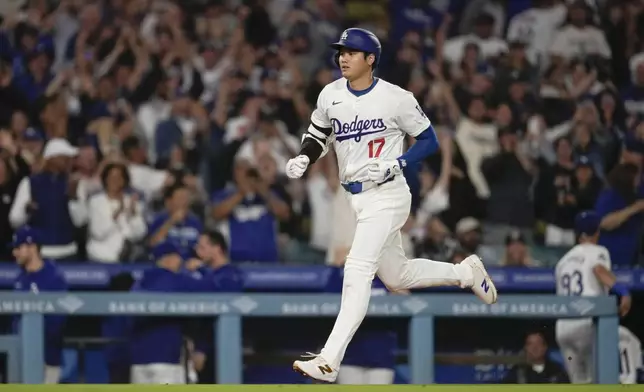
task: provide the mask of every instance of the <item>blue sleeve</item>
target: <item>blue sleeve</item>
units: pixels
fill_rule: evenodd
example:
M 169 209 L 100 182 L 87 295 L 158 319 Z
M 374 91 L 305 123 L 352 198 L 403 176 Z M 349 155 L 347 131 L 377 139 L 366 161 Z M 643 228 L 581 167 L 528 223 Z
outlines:
M 595 205 L 595 211 L 600 217 L 604 217 L 610 213 L 616 211 L 615 206 L 613 202 L 613 198 L 611 196 L 612 191 L 608 190 L 603 190 L 600 194 Z
M 148 226 L 148 235 L 154 235 L 163 225 L 167 219 L 167 218 L 166 214 L 162 213 L 155 216 Z
M 430 125 L 428 128 L 416 137 L 416 143 L 406 152 L 398 158 L 402 168 L 403 167 L 421 162 L 427 157 L 437 151 L 439 147 L 437 136 L 434 128 Z

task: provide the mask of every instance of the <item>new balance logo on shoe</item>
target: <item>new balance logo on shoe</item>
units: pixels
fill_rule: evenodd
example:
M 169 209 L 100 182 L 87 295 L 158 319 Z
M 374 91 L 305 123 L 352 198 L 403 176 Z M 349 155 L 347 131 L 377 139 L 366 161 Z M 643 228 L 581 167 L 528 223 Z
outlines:
M 327 364 L 328 365 L 322 366 L 318 366 L 318 368 L 322 374 L 329 373 L 329 374 L 333 372 L 332 368 Z
M 483 288 L 485 293 L 489 293 L 488 292 L 490 288 L 490 287 L 487 280 L 485 279 L 484 279 L 481 284 L 481 288 Z

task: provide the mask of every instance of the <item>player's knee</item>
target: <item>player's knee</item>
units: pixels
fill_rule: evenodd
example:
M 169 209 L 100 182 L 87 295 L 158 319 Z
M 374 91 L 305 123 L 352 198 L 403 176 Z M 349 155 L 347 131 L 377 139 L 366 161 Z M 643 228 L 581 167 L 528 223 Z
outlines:
M 400 274 L 396 273 L 389 273 L 381 271 L 377 275 L 390 292 L 401 290 L 406 288 L 405 283 Z
M 355 278 L 367 278 L 371 281 L 375 275 L 377 267 L 376 263 L 368 260 L 364 260 L 350 257 L 347 258 L 344 269 L 344 277 L 345 283 L 348 279 L 349 281 Z

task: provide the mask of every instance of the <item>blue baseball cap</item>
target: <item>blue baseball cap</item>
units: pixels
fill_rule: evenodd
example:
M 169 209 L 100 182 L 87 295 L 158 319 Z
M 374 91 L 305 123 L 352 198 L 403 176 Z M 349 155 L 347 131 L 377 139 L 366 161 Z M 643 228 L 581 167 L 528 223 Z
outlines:
M 594 211 L 583 211 L 578 214 L 575 219 L 575 230 L 578 235 L 584 234 L 589 235 L 593 235 L 598 232 L 600 227 L 601 219 Z
M 12 246 L 14 248 L 18 247 L 24 244 L 39 244 L 38 237 L 38 231 L 28 226 L 23 226 L 15 232 L 13 237 Z
M 165 241 L 160 243 L 153 247 L 152 251 L 152 255 L 155 260 L 158 260 L 166 256 L 174 254 L 180 255 L 180 251 L 178 247 L 174 243 L 169 241 Z

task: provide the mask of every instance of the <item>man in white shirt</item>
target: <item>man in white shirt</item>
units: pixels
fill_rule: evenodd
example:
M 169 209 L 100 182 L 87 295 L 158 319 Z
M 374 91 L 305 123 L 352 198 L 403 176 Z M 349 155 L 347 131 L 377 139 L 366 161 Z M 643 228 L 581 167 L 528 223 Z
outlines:
M 68 172 L 70 165 L 70 160 L 78 154 L 78 149 L 70 144 L 67 140 L 59 138 L 50 139 L 43 151 L 44 169 L 40 172 L 24 178 L 20 181 L 9 215 L 9 220 L 13 228 L 18 228 L 28 223 L 42 234 L 41 245 L 41 254 L 46 258 L 58 260 L 72 258 L 77 254 L 78 249 L 75 239 L 75 227 L 82 227 L 87 222 L 87 210 L 84 202 L 78 200 L 78 181 L 69 177 Z
M 493 36 L 494 26 L 494 17 L 488 14 L 484 13 L 475 18 L 475 33 L 466 35 L 457 36 L 447 41 L 443 50 L 444 58 L 454 65 L 459 64 L 463 57 L 465 47 L 469 44 L 473 43 L 479 47 L 481 54 L 484 58 L 493 58 L 508 51 L 507 43 L 503 39 Z
M 509 42 L 516 41 L 526 43 L 527 56 L 531 63 L 537 65 L 542 69 L 547 66 L 549 49 L 559 26 L 564 22 L 567 12 L 566 6 L 553 0 L 538 0 L 533 8 L 528 9 L 518 14 L 511 19 L 508 29 L 506 38 Z
M 606 59 L 611 59 L 611 50 L 607 42 L 604 32 L 591 24 L 592 19 L 587 5 L 583 2 L 577 1 L 570 6 L 568 12 L 570 23 L 561 28 L 555 35 L 550 50 L 550 54 L 556 58 L 562 58 L 566 60 L 571 60 L 575 58 L 582 58 L 591 55 L 597 55 Z

